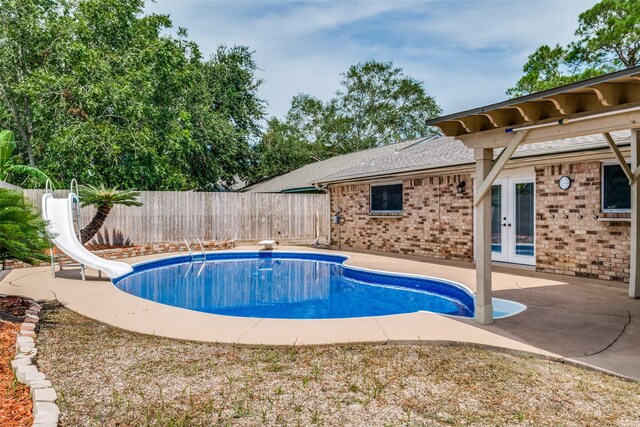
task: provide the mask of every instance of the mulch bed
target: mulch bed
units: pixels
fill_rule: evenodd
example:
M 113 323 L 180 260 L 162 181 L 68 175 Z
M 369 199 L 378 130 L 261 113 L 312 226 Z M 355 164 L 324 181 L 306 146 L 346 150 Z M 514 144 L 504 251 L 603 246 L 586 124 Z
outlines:
M 12 316 L 21 318 L 25 316 L 25 310 L 29 308 L 30 304 L 30 301 L 20 297 L 16 297 L 8 296 L 9 297 L 0 298 L 0 312 L 11 315 Z
M 10 321 L 0 320 L 0 425 L 6 427 L 31 426 L 33 421 L 32 414 L 32 403 L 28 389 L 25 385 L 18 382 L 11 368 L 10 363 L 14 356 L 16 340 L 20 327 L 19 323 L 15 323 Z M 5 297 L 0 299 L 0 315 L 5 319 L 19 319 L 15 322 L 21 321 L 29 305 L 29 301 L 18 297 Z

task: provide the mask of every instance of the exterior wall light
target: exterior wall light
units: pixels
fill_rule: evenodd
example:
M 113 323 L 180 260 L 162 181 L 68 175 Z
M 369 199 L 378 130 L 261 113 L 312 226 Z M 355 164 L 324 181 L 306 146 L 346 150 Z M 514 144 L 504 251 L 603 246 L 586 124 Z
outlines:
M 466 185 L 466 181 L 463 180 L 458 183 L 456 188 L 457 192 L 457 193 L 462 194 L 464 193 Z

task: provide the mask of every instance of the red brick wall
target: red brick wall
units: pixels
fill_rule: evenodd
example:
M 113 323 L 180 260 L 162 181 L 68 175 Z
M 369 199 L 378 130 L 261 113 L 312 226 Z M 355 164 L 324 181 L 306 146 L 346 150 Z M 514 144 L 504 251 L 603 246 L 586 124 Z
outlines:
M 472 261 L 473 257 L 473 228 L 472 183 L 470 175 L 451 175 L 440 177 L 428 177 L 420 179 L 403 180 L 403 215 L 395 217 L 377 217 L 369 215 L 370 203 L 370 184 L 350 184 L 331 187 L 331 203 L 332 215 L 336 215 L 341 207 L 341 224 L 332 224 L 332 243 L 347 247 L 425 256 L 435 258 Z M 467 185 L 463 194 L 457 193 L 456 187 L 459 182 L 465 180 Z
M 472 181 L 469 175 L 449 175 L 440 177 L 404 180 L 403 216 L 379 218 L 369 215 L 369 184 L 351 184 L 332 186 L 330 190 L 332 216 L 341 208 L 341 225 L 332 224 L 332 244 L 354 248 L 424 256 L 433 258 L 473 261 L 473 234 Z M 536 178 L 536 209 L 538 216 L 536 223 L 536 267 L 538 271 L 607 280 L 628 281 L 629 276 L 630 226 L 628 222 L 610 222 L 593 219 L 594 212 L 602 219 L 600 209 L 601 163 L 597 161 L 539 167 L 535 168 Z M 563 174 L 575 180 L 568 191 L 561 191 L 557 183 Z M 463 179 L 467 184 L 464 194 L 456 193 L 456 184 Z M 564 219 L 563 210 L 567 213 L 568 219 Z
M 601 163 L 596 161 L 540 167 L 536 168 L 536 206 L 538 217 L 536 231 L 537 270 L 542 271 L 575 276 L 608 280 L 629 281 L 630 223 L 597 221 L 593 216 L 594 211 L 601 218 Z M 575 180 L 567 191 L 562 191 L 558 185 L 558 179 L 565 174 Z M 565 211 L 569 218 L 564 219 Z

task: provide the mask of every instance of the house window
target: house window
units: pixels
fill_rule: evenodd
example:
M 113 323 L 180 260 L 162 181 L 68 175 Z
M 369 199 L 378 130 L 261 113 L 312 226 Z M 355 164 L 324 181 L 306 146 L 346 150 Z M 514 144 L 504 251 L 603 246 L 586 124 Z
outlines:
M 628 179 L 620 165 L 616 164 L 608 165 L 604 164 L 602 171 L 602 211 L 607 212 L 626 211 L 630 210 L 630 187 Z
M 371 212 L 402 212 L 403 206 L 403 187 L 402 183 L 394 183 L 390 184 L 381 184 L 371 185 Z

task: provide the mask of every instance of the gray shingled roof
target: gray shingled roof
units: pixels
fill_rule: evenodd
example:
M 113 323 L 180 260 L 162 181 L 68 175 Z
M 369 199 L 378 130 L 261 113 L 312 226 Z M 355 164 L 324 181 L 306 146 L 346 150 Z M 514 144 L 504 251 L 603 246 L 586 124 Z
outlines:
M 473 160 L 473 150 L 464 146 L 462 142 L 451 137 L 426 137 L 413 140 L 334 157 L 329 159 L 307 165 L 288 173 L 246 188 L 242 191 L 257 192 L 280 192 L 312 188 L 315 183 L 326 183 L 386 175 L 396 173 L 417 171 L 472 164 Z M 607 144 L 602 135 L 592 135 L 582 137 L 572 138 L 533 144 L 523 144 L 512 157 L 517 158 L 606 148 Z M 630 141 L 630 131 L 612 132 L 612 136 L 618 145 L 628 145 Z
M 314 187 L 314 183 L 320 181 L 327 176 L 356 167 L 369 164 L 374 159 L 391 155 L 395 152 L 411 146 L 429 138 L 420 138 L 412 140 L 333 157 L 325 160 L 306 165 L 298 169 L 263 182 L 258 183 L 243 189 L 242 191 L 253 192 L 260 192 L 264 193 L 290 191 L 298 189 L 306 189 Z
M 340 172 L 328 175 L 318 181 L 320 183 L 325 183 L 405 172 L 417 171 L 470 164 L 474 163 L 473 156 L 473 150 L 464 146 L 462 142 L 451 137 L 439 137 L 441 138 L 429 139 L 412 145 L 385 156 L 375 158 L 363 164 L 353 166 Z M 525 144 L 518 148 L 513 158 L 519 158 L 604 148 L 608 147 L 602 135 L 592 135 L 581 137 L 571 138 L 532 144 Z M 618 145 L 625 145 L 630 143 L 630 131 L 621 131 L 610 133 Z M 500 152 L 496 149 L 496 156 Z

